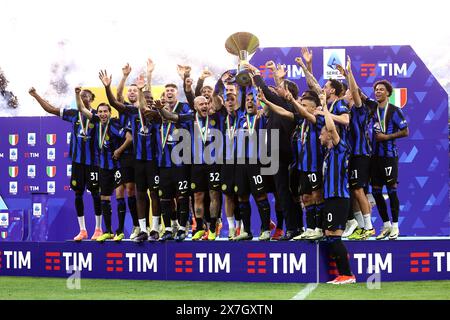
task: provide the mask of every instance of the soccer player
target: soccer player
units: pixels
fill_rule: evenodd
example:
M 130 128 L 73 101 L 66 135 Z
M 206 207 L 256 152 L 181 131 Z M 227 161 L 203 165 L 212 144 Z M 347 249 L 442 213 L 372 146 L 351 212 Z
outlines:
M 114 237 L 111 224 L 111 195 L 116 187 L 120 186 L 120 175 L 118 172 L 119 162 L 117 161 L 128 146 L 132 145 L 132 137 L 130 133 L 125 131 L 121 125 L 119 120 L 115 118 L 111 118 L 111 107 L 105 103 L 100 103 L 95 114 L 88 110 L 83 104 L 80 97 L 81 88 L 77 87 L 75 91 L 78 110 L 95 124 L 95 130 L 97 134 L 97 142 L 96 147 L 98 150 L 100 161 L 99 181 L 100 183 L 101 207 L 102 212 L 106 229 L 104 233 L 96 239 L 99 243 L 109 239 L 114 239 L 114 241 L 121 241 L 124 237 L 124 228 L 125 214 L 118 211 L 119 225 Z
M 347 216 L 350 205 L 348 183 L 348 160 L 350 152 L 349 148 L 345 140 L 341 138 L 330 112 L 327 107 L 326 95 L 321 93 L 321 99 L 325 121 L 325 125 L 322 129 L 320 135 L 320 142 L 326 149 L 323 165 L 324 187 L 324 193 L 325 203 L 323 213 L 326 239 L 331 257 L 333 257 L 336 262 L 339 274 L 336 278 L 328 283 L 339 284 L 355 283 L 356 279 L 350 269 L 350 265 L 347 250 L 341 238 L 347 220 Z
M 96 138 L 94 126 L 88 119 L 75 109 L 60 109 L 52 105 L 38 94 L 34 88 L 30 88 L 29 94 L 34 97 L 45 111 L 60 117 L 64 120 L 72 123 L 72 127 L 70 149 L 70 153 L 72 160 L 72 165 L 71 188 L 75 193 L 75 206 L 77 214 L 80 231 L 78 235 L 74 237 L 74 241 L 81 241 L 87 239 L 88 235 L 85 224 L 84 212 L 83 193 L 86 188 L 90 191 L 93 199 L 96 221 L 95 231 L 90 240 L 95 240 L 102 235 L 101 203 L 100 201 L 98 177 L 98 155 L 95 148 Z M 91 91 L 87 90 L 83 90 L 80 95 L 83 102 L 88 109 L 95 113 L 91 108 L 91 104 L 95 97 Z
M 158 197 L 157 193 L 159 182 L 159 178 L 157 164 L 155 158 L 155 132 L 153 122 L 147 121 L 138 107 L 139 103 L 140 92 L 144 89 L 145 81 L 142 77 L 138 79 L 138 83 L 130 86 L 129 91 L 134 92 L 129 97 L 136 105 L 129 105 L 124 103 L 120 103 L 113 95 L 110 87 L 112 78 L 107 75 L 106 71 L 101 71 L 99 75 L 100 79 L 105 87 L 108 100 L 110 105 L 121 112 L 127 113 L 129 119 L 127 128 L 130 129 L 133 137 L 133 146 L 135 161 L 134 165 L 137 194 L 137 208 L 138 220 L 140 231 L 133 241 L 138 242 L 143 242 L 150 238 L 151 242 L 159 239 L 159 230 L 160 212 L 158 206 Z M 146 221 L 148 218 L 147 193 L 149 189 L 152 206 L 153 221 L 150 233 L 147 229 Z M 145 99 L 143 93 L 141 98 Z
M 388 80 L 379 80 L 373 85 L 376 102 L 369 99 L 365 101 L 371 107 L 375 119 L 374 121 L 372 143 L 373 155 L 371 161 L 371 174 L 372 193 L 376 202 L 379 213 L 383 221 L 383 229 L 376 238 L 378 241 L 387 237 L 391 240 L 395 240 L 399 235 L 398 219 L 399 213 L 399 200 L 397 195 L 398 175 L 398 150 L 395 141 L 400 138 L 407 137 L 409 134 L 408 124 L 400 108 L 390 103 L 389 99 L 394 89 Z M 382 192 L 383 185 L 386 185 L 390 202 L 392 221 L 392 226 L 387 211 L 387 207 Z
M 347 57 L 346 72 L 341 65 L 337 67 L 346 78 L 349 86 L 345 94 L 345 100 L 349 103 L 350 114 L 349 141 L 351 149 L 351 153 L 349 163 L 349 178 L 351 194 L 351 198 L 353 203 L 351 209 L 354 213 L 355 220 L 347 221 L 346 228 L 343 237 L 347 237 L 351 240 L 359 240 L 366 239 L 375 234 L 375 231 L 372 225 L 371 218 L 371 206 L 365 192 L 369 185 L 370 165 L 371 147 L 368 133 L 369 109 L 367 105 L 362 102 L 359 91 L 351 67 L 351 58 Z M 358 227 L 355 229 L 351 226 L 356 222 Z

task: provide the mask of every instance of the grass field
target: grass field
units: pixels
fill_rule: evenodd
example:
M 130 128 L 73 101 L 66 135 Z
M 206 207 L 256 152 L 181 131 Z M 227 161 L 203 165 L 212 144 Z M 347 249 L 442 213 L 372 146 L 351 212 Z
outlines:
M 11 277 L 0 277 L 0 300 L 12 299 L 17 300 L 25 299 L 30 300 L 106 300 L 110 299 L 131 300 L 191 300 L 290 300 L 306 287 L 306 284 L 219 282 L 154 281 L 134 280 L 113 280 L 81 279 L 80 289 L 66 289 L 66 279 L 60 278 Z M 314 300 L 332 300 L 336 299 L 351 300 L 396 300 L 407 299 L 414 300 L 418 299 L 431 300 L 450 300 L 450 281 L 422 281 L 418 282 L 387 282 L 381 283 L 381 289 L 368 290 L 365 283 L 340 286 L 321 284 L 306 298 Z M 214 291 L 209 290 L 214 285 Z

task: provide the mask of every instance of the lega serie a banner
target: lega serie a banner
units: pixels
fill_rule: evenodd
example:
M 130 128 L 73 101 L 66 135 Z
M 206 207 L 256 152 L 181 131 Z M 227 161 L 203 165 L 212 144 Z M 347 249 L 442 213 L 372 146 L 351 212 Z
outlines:
M 415 236 L 441 236 L 450 234 L 450 224 L 448 190 L 448 95 L 411 47 L 407 46 L 360 46 L 356 47 L 312 47 L 313 57 L 313 72 L 322 86 L 328 78 L 340 78 L 336 65 L 345 65 L 347 55 L 351 56 L 353 73 L 359 86 L 366 95 L 373 97 L 373 82 L 382 79 L 388 79 L 395 89 L 390 99 L 392 103 L 402 108 L 409 127 L 410 136 L 397 141 L 399 152 L 399 180 L 398 193 L 400 201 L 400 213 L 399 224 L 402 235 Z M 45 193 L 47 198 L 40 217 L 48 231 L 48 240 L 65 240 L 73 237 L 78 231 L 74 201 L 74 194 L 70 189 L 71 161 L 69 156 L 70 124 L 55 116 L 37 117 L 0 118 L 0 194 L 0 213 L 4 217 L 22 211 L 36 217 L 32 198 L 34 193 Z M 297 83 L 301 91 L 307 89 L 303 72 L 294 59 L 302 54 L 300 48 L 259 48 L 250 62 L 259 68 L 267 83 L 273 84 L 273 77 L 264 65 L 269 60 L 286 65 L 287 78 Z M 84 202 L 87 228 L 93 231 L 95 222 L 91 197 L 86 193 Z M 0 226 L 0 232 L 4 232 L 4 240 L 12 239 L 13 231 L 17 229 L 17 225 L 11 225 L 11 219 L 6 219 Z M 260 224 L 259 216 L 253 203 L 252 221 L 253 233 L 258 236 Z M 375 207 L 372 221 L 377 231 L 383 226 Z M 131 231 L 131 220 L 129 215 L 126 220 L 126 234 Z M 99 103 L 103 100 L 100 87 L 95 93 Z M 224 233 L 227 234 L 227 223 L 224 217 Z M 113 215 L 113 228 L 118 222 Z M 273 197 L 270 197 L 272 210 L 274 206 Z

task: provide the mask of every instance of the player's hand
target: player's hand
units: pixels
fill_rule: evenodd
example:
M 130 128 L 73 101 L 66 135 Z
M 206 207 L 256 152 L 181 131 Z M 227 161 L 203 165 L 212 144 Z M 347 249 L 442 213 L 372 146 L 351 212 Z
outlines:
M 108 78 L 107 71 L 105 70 L 101 70 L 99 73 L 99 78 L 105 87 L 107 87 L 111 85 L 112 79 L 112 75 L 108 75 L 110 76 Z
M 319 95 L 319 99 L 322 107 L 323 106 L 325 108 L 327 107 L 326 94 L 322 89 L 322 91 Z
M 76 86 L 78 87 L 75 87 L 75 94 L 78 95 L 80 94 L 82 90 L 80 86 Z
M 121 155 L 121 151 L 120 153 L 119 149 L 116 149 L 113 154 L 113 159 L 115 160 L 119 160 L 119 159 Z
M 190 66 L 177 65 L 177 72 L 182 80 L 186 77 L 188 77 L 190 76 L 191 68 Z
M 189 77 L 185 79 L 185 83 L 186 87 L 191 87 L 193 84 L 193 79 Z
M 312 49 L 310 52 L 307 47 L 305 47 L 301 49 L 301 51 L 302 55 L 305 60 L 306 64 L 311 64 L 312 62 L 313 56 Z
M 377 142 L 380 142 L 390 140 L 389 137 L 390 136 L 386 134 L 381 132 L 377 132 L 375 137 Z
M 212 72 L 206 67 L 205 67 L 200 76 L 200 79 L 204 80 L 209 77 L 213 76 Z
M 349 55 L 347 55 L 347 60 L 346 69 L 349 74 L 351 71 L 351 59 Z
M 30 91 L 28 91 L 31 96 L 36 97 L 37 95 L 36 89 L 33 87 L 32 87 L 28 90 Z
M 266 69 L 268 69 L 272 71 L 273 72 L 275 72 L 276 68 L 276 66 L 274 62 L 275 61 L 269 60 L 271 61 L 267 61 L 265 64 Z
M 341 74 L 345 77 L 347 76 L 347 74 L 345 70 L 342 65 L 338 64 L 336 64 L 336 67 Z
M 128 77 L 131 72 L 132 69 L 130 65 L 127 63 L 122 69 L 123 75 L 126 77 Z
M 155 100 L 154 103 L 154 107 L 159 110 L 160 108 L 161 110 L 164 106 L 164 105 L 161 100 Z
M 301 57 L 297 57 L 296 56 L 295 61 L 298 65 L 304 69 L 306 69 L 306 67 L 304 63 L 302 58 Z
M 258 99 L 263 102 L 267 104 L 268 100 L 267 102 L 267 99 L 264 94 L 262 90 L 259 90 L 258 93 Z
M 277 78 L 282 79 L 284 79 L 287 73 L 287 71 L 285 69 L 285 65 L 278 64 L 276 71 L 275 69 L 275 74 Z
M 152 73 L 154 71 L 155 65 L 151 58 L 148 58 L 147 61 L 147 73 Z
M 136 81 L 136 85 L 138 88 L 138 89 L 142 90 L 144 88 L 146 83 L 144 74 L 140 74 L 137 79 Z

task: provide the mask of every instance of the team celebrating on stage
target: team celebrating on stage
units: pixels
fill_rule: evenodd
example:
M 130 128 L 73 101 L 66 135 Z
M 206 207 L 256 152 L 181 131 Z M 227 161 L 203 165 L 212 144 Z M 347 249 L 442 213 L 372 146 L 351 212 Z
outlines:
M 345 80 L 328 79 L 321 87 L 312 72 L 312 52 L 304 47 L 295 62 L 303 69 L 308 89 L 301 93 L 295 83 L 287 79 L 284 67 L 268 60 L 266 67 L 274 77 L 275 85 L 267 85 L 258 68 L 248 63 L 240 67 L 252 78 L 249 86 L 239 85 L 236 80 L 237 69 L 223 72 L 214 88 L 203 84 L 205 79 L 214 75 L 205 67 L 194 89 L 189 66 L 178 66 L 177 71 L 182 80 L 186 102 L 178 101 L 178 86 L 173 83 L 167 83 L 161 96 L 155 98 L 152 93 L 152 75 L 155 65 L 150 58 L 147 62 L 147 73 L 128 86 L 126 99 L 122 94 L 132 68 L 127 64 L 122 70 L 123 74 L 115 96 L 111 88 L 112 77 L 104 69 L 98 73 L 108 100 L 93 108 L 94 94 L 86 89 L 74 88 L 78 110 L 55 108 L 32 88 L 28 91 L 46 111 L 72 123 L 70 154 L 72 159 L 71 187 L 75 194 L 75 204 L 80 230 L 74 241 L 88 240 L 84 217 L 83 193 L 87 186 L 93 198 L 96 218 L 96 229 L 91 239 L 101 242 L 108 240 L 123 240 L 126 208 L 125 192 L 134 227 L 129 238 L 136 242 L 151 241 L 184 241 L 192 227 L 192 240 L 214 240 L 221 235 L 223 202 L 228 228 L 228 239 L 235 241 L 252 240 L 250 195 L 252 195 L 260 216 L 259 241 L 278 240 L 324 240 L 329 246 L 331 256 L 335 258 L 339 276 L 331 282 L 336 284 L 353 283 L 356 278 L 351 274 L 347 251 L 341 237 L 361 241 L 375 235 L 377 240 L 387 238 L 394 240 L 399 236 L 398 162 L 396 139 L 408 136 L 408 126 L 401 109 L 388 101 L 394 87 L 385 79 L 373 83 L 374 99 L 369 98 L 358 86 L 353 75 L 350 56 L 345 66 L 336 65 Z M 383 222 L 382 229 L 377 236 L 371 219 L 372 206 L 367 197 L 373 197 Z M 112 223 L 111 195 L 114 191 L 117 199 L 118 227 L 113 232 Z M 274 194 L 277 223 L 272 220 L 268 193 Z M 382 189 L 386 185 L 392 216 L 391 223 Z M 276 164 L 277 170 L 270 174 L 268 157 Z M 111 117 L 112 108 L 118 111 L 119 118 Z M 303 210 L 306 217 L 306 227 L 303 222 Z

